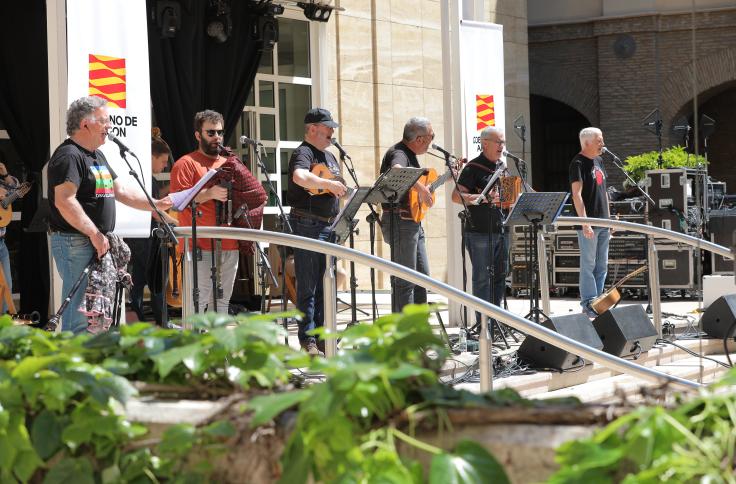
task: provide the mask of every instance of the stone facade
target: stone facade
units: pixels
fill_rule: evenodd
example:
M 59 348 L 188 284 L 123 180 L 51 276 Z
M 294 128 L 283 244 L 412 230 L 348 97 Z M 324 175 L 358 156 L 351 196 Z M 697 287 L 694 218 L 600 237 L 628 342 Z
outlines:
M 643 119 L 657 107 L 660 111 L 663 122 L 663 146 L 682 144 L 683 138 L 671 130 L 680 116 L 692 118 L 694 113 L 694 98 L 697 94 L 701 108 L 711 98 L 729 89 L 729 83 L 736 81 L 736 8 L 727 8 L 693 13 L 654 13 L 611 18 L 600 17 L 588 21 L 529 26 L 530 94 L 547 97 L 561 102 L 580 112 L 590 123 L 601 127 L 608 145 L 622 157 L 656 149 L 658 139 L 641 126 Z M 730 192 L 736 187 L 736 177 L 726 167 L 731 165 L 727 133 L 734 125 L 733 111 L 727 112 L 717 106 L 711 106 L 708 114 L 712 117 L 718 112 L 717 129 L 711 141 L 711 173 L 722 179 L 732 179 Z M 625 35 L 634 49 L 630 57 L 617 55 L 616 47 L 620 47 Z M 609 172 L 612 182 L 620 184 L 624 177 L 612 168 Z M 697 149 L 702 152 L 702 142 Z
M 352 158 L 361 185 L 371 185 L 378 176 L 382 157 L 388 147 L 400 140 L 404 124 L 411 116 L 425 116 L 431 120 L 436 136 L 435 142 L 443 146 L 446 116 L 443 112 L 444 89 L 443 78 L 441 16 L 442 1 L 436 0 L 341 0 L 338 5 L 346 10 L 335 13 L 327 26 L 328 98 L 327 105 L 343 125 L 336 134 Z M 528 113 L 528 59 L 526 53 L 526 4 L 517 0 L 487 1 L 483 20 L 503 24 L 505 36 L 506 103 L 507 119 L 514 113 Z M 424 221 L 432 276 L 446 281 L 448 260 L 447 247 L 446 208 L 448 191 L 441 189 L 437 191 L 437 202 Z M 355 242 L 356 249 L 369 253 L 369 230 L 365 220 L 369 212 L 366 208 L 359 213 L 360 231 Z M 442 173 L 444 160 L 425 155 L 419 160 L 424 166 L 433 167 Z M 356 267 L 360 290 L 370 289 L 367 268 Z M 389 259 L 389 247 L 382 242 L 380 230 L 377 226 L 376 254 Z M 389 288 L 388 278 L 378 278 L 379 288 Z

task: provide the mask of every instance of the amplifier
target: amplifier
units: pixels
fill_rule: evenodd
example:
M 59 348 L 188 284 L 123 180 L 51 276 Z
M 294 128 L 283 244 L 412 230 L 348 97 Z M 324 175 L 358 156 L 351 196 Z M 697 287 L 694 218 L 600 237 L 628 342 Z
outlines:
M 560 269 L 578 269 L 579 267 L 580 257 L 579 253 L 556 253 L 554 256 L 554 261 L 553 266 L 555 270 Z
M 647 202 L 644 196 L 617 201 L 610 201 L 610 211 L 611 215 L 626 216 L 643 217 L 644 210 Z
M 642 235 L 633 235 L 629 232 L 620 233 L 613 234 L 609 243 L 609 259 L 646 259 L 646 252 L 645 248 L 646 238 Z
M 576 234 L 568 235 L 560 235 L 558 234 L 555 238 L 555 249 L 558 251 L 579 251 L 578 239 Z
M 527 270 L 527 266 L 524 264 L 520 264 L 518 265 L 513 265 L 511 272 L 511 287 L 516 289 L 521 288 L 526 288 L 528 285 Z
M 694 286 L 694 252 L 692 247 L 686 247 L 675 245 L 663 245 L 657 244 L 660 288 L 664 289 L 669 288 L 675 288 L 692 289 Z
M 731 209 L 729 210 L 714 210 L 710 212 L 709 230 L 712 242 L 727 247 L 732 247 L 734 232 L 736 229 L 736 210 Z M 713 274 L 718 274 L 733 273 L 734 269 L 734 261 L 725 259 L 721 256 L 711 253 L 712 267 Z
M 635 260 L 629 259 L 623 260 L 609 259 L 607 275 L 605 285 L 606 288 L 610 287 L 617 282 L 640 267 L 646 264 L 647 260 Z M 646 287 L 648 274 L 644 272 L 628 279 L 620 288 L 639 288 Z
M 567 270 L 555 270 L 553 273 L 553 277 L 552 281 L 554 286 L 567 287 L 579 287 L 579 270 Z

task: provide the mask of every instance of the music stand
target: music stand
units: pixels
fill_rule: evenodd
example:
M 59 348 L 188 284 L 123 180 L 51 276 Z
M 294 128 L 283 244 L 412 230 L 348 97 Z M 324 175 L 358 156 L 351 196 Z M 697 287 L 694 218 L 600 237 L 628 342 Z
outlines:
M 539 293 L 538 272 L 547 269 L 538 267 L 538 234 L 540 225 L 552 224 L 560 214 L 568 197 L 568 192 L 523 192 L 504 222 L 505 226 L 531 225 L 531 236 L 532 240 L 530 246 L 531 254 L 527 253 L 525 257 L 532 268 L 532 274 L 529 282 L 532 307 L 529 313 L 524 317 L 540 324 L 540 314 L 546 319 L 550 319 L 539 307 Z M 537 272 L 533 271 L 534 266 L 538 268 Z
M 355 217 L 361 205 L 370 191 L 372 187 L 359 187 L 352 191 L 347 201 L 336 217 L 329 229 L 332 232 L 333 242 L 339 245 L 344 244 L 346 240 L 350 240 L 352 249 L 354 244 L 352 239 L 355 228 L 358 222 Z M 350 304 L 347 304 L 338 297 L 337 301 L 347 305 L 352 312 L 352 318 L 351 325 L 357 323 L 357 311 L 361 312 L 363 315 L 368 316 L 366 311 L 357 308 L 356 295 L 356 285 L 354 280 L 354 262 L 351 261 L 351 281 L 350 285 L 351 299 Z M 342 311 L 349 309 L 345 308 Z
M 376 181 L 370 191 L 364 199 L 365 203 L 376 204 L 380 203 L 385 204 L 390 204 L 393 211 L 397 209 L 399 201 L 406 193 L 419 179 L 426 171 L 424 168 L 405 167 L 392 167 L 381 175 Z M 390 218 L 389 230 L 390 244 L 390 259 L 395 262 L 395 247 L 393 236 L 397 229 L 394 222 L 393 214 Z M 395 307 L 396 292 L 394 289 L 396 279 L 392 276 L 392 311 Z

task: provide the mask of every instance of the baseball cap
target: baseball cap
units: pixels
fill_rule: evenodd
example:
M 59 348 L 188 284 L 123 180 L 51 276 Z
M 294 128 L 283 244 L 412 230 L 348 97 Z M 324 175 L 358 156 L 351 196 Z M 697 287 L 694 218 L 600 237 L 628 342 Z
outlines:
M 333 119 L 330 112 L 326 109 L 322 108 L 315 108 L 308 111 L 306 115 L 304 120 L 304 124 L 323 124 L 329 127 L 334 128 L 338 128 L 340 125 L 336 122 Z

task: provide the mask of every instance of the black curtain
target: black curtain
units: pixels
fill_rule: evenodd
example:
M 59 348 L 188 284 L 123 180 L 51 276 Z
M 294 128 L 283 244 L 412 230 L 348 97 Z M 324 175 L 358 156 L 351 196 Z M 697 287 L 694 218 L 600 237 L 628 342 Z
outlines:
M 272 17 L 264 17 L 251 2 L 231 1 L 232 32 L 227 41 L 220 44 L 206 34 L 210 2 L 192 0 L 180 1 L 181 11 L 180 18 L 181 26 L 173 38 L 162 38 L 161 29 L 157 24 L 157 0 L 147 0 L 149 15 L 148 42 L 152 100 L 156 122 L 161 129 L 163 137 L 171 146 L 175 159 L 191 151 L 196 147 L 193 125 L 194 113 L 206 109 L 212 109 L 222 113 L 225 119 L 225 140 L 230 137 L 241 114 L 254 79 L 261 57 L 259 38 L 264 19 L 276 23 Z
M 32 190 L 24 197 L 21 224 L 23 231 L 20 238 L 19 290 L 21 299 L 19 311 L 25 313 L 37 310 L 45 323 L 48 314 L 49 298 L 49 278 L 43 276 L 49 273 L 47 240 L 45 232 L 31 232 L 27 231 L 40 203 L 42 187 L 41 170 L 48 158 L 49 134 L 48 74 L 47 61 L 46 0 L 27 0 L 23 2 L 4 2 L 0 25 L 0 109 L 0 116 L 14 146 L 29 174 L 29 179 L 35 182 Z

